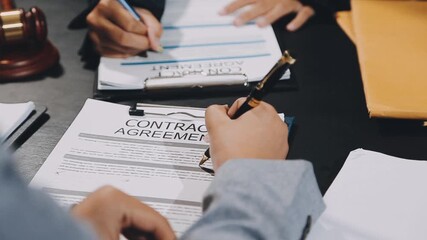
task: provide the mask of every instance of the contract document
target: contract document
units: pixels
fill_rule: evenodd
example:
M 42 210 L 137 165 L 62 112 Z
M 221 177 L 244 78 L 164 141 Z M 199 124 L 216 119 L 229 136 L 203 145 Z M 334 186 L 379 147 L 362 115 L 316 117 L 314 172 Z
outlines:
M 144 202 L 155 209 L 167 218 L 178 237 L 193 223 L 202 215 L 202 197 L 213 177 L 199 168 L 198 163 L 208 145 L 203 139 L 207 132 L 204 119 L 204 109 L 187 108 L 153 105 L 144 105 L 145 116 L 129 116 L 129 106 L 110 103 L 88 99 L 76 118 L 33 179 L 30 185 L 40 188 L 49 194 L 62 205 L 66 207 L 81 201 L 86 195 L 104 185 L 112 185 Z
M 250 82 L 261 80 L 280 57 L 282 54 L 275 35 L 271 26 L 263 28 L 257 27 L 255 23 L 251 22 L 241 27 L 234 27 L 233 22 L 236 16 L 219 16 L 218 12 L 230 2 L 229 0 L 167 0 L 165 10 L 161 22 L 163 26 L 163 34 L 161 38 L 161 43 L 164 49 L 162 53 L 147 51 L 147 57 L 132 57 L 125 59 L 115 59 L 102 57 L 98 70 L 98 90 L 143 89 L 147 90 L 154 89 L 161 89 L 231 85 L 244 85 Z M 287 70 L 282 79 L 289 79 L 291 73 Z

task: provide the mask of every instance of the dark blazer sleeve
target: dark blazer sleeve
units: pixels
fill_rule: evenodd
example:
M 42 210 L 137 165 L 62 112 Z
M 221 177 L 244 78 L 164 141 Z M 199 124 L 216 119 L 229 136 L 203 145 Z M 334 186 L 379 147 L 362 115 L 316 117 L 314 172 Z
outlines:
M 143 8 L 148 10 L 160 21 L 162 15 L 164 11 L 165 4 L 165 0 L 130 0 L 129 3 L 133 6 Z M 88 7 L 85 9 L 72 20 L 68 26 L 69 29 L 79 29 L 87 27 L 86 20 L 87 15 L 92 11 L 94 7 L 98 4 L 99 0 L 91 0 L 89 1 L 88 2 Z
M 335 12 L 343 10 L 349 10 L 350 8 L 350 0 L 301 0 L 304 6 L 305 5 L 312 6 L 316 13 L 316 15 L 325 16 L 332 16 Z

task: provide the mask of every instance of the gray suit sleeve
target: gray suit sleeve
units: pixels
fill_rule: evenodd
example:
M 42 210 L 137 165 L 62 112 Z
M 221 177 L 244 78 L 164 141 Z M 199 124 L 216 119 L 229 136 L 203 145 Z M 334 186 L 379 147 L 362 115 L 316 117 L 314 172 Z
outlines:
M 49 240 L 54 239 L 73 240 L 77 239 L 82 240 L 91 239 L 95 239 L 95 235 L 87 226 L 79 224 L 73 219 L 51 199 L 44 193 L 34 190 L 28 188 L 18 176 L 12 167 L 11 160 L 7 154 L 0 150 L 0 239 L 38 239 Z
M 235 240 L 246 239 L 264 239 L 297 240 L 301 239 L 309 215 L 314 222 L 325 208 L 314 174 L 311 163 L 301 160 L 289 160 L 285 161 L 269 160 L 231 160 L 223 165 L 217 173 L 213 182 L 205 195 L 203 206 L 204 213 L 200 220 L 196 223 L 182 236 L 182 240 L 211 239 L 231 239 Z

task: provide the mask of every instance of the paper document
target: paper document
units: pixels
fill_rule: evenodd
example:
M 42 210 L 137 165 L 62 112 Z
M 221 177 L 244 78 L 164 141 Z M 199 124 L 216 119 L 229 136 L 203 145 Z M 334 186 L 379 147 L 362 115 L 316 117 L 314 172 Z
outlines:
M 112 185 L 137 198 L 155 209 L 167 218 L 178 236 L 182 234 L 187 228 L 201 216 L 202 197 L 213 177 L 199 168 L 198 164 L 201 157 L 209 145 L 202 139 L 207 133 L 204 118 L 204 109 L 184 108 L 153 105 L 144 106 L 146 115 L 142 117 L 129 115 L 127 106 L 88 99 L 81 111 L 33 179 L 31 185 L 35 186 L 48 193 L 61 204 L 65 206 L 79 202 L 89 193 L 106 184 Z
M 32 101 L 25 103 L 14 103 L 10 104 L 0 103 L 0 144 L 9 137 L 9 135 L 13 133 L 29 116 L 35 109 L 35 105 Z
M 274 33 L 272 27 L 259 28 L 253 22 L 241 27 L 235 27 L 232 23 L 236 16 L 219 16 L 218 11 L 231 2 L 228 0 L 168 0 L 162 17 L 163 33 L 161 40 L 164 49 L 163 53 L 147 52 L 148 57 L 132 57 L 125 59 L 115 59 L 102 57 L 98 70 L 98 90 L 148 89 L 176 88 L 200 86 L 242 85 L 248 82 L 261 80 L 276 62 L 282 54 Z M 287 71 L 283 78 L 289 80 L 291 72 Z
M 351 152 L 341 170 L 323 198 L 327 206 L 326 210 L 315 224 L 310 233 L 308 239 L 313 240 L 384 240 L 398 240 L 407 239 L 416 240 L 427 239 L 426 221 L 427 217 L 427 189 L 424 185 L 427 181 L 427 161 L 418 161 L 399 158 L 361 149 Z

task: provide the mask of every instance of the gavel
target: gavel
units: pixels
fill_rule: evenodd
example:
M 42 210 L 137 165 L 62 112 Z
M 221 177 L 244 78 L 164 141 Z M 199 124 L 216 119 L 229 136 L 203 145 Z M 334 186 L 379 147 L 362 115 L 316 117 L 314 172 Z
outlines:
M 28 41 L 36 41 L 41 43 L 46 41 L 47 35 L 47 30 L 46 21 L 45 17 L 43 13 L 38 7 L 33 7 L 26 13 L 23 8 L 15 9 L 13 2 L 4 0 L 1 0 L 0 25 L 0 45 L 3 46 L 11 44 L 20 43 Z
M 59 62 L 59 54 L 56 48 L 47 40 L 47 25 L 45 16 L 41 9 L 37 7 L 33 7 L 26 11 L 21 8 L 16 8 L 15 4 L 13 0 L 0 0 L 0 82 L 4 80 L 8 81 L 22 79 L 41 73 Z

